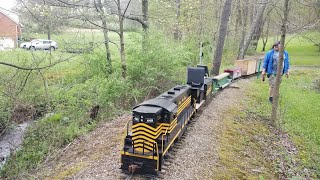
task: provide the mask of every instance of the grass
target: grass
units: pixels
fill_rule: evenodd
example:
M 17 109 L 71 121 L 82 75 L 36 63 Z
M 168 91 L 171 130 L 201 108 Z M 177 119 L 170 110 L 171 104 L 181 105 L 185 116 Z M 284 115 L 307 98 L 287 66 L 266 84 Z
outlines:
M 271 106 L 268 101 L 268 84 L 259 80 L 253 81 L 247 88 L 248 92 L 241 105 L 227 109 L 221 118 L 223 125 L 218 131 L 221 136 L 218 137 L 218 152 L 220 165 L 216 167 L 217 174 L 216 179 L 261 179 L 294 178 L 318 179 L 320 175 L 320 110 L 318 105 L 320 101 L 320 71 L 317 69 L 303 68 L 301 69 L 293 70 L 289 79 L 283 79 L 281 86 L 280 105 L 280 119 L 278 123 L 280 130 L 273 129 L 270 125 Z M 287 140 L 282 137 L 289 133 L 289 137 Z M 291 152 L 297 147 L 297 154 Z M 293 146 L 289 144 L 293 141 Z
M 290 79 L 284 79 L 281 85 L 280 94 L 280 118 L 279 125 L 287 132 L 291 135 L 296 145 L 300 147 L 300 155 L 306 166 L 316 170 L 318 177 L 320 176 L 320 110 L 318 105 L 320 101 L 320 94 L 315 83 L 320 81 L 320 71 L 317 69 L 299 69 L 292 72 Z M 254 87 L 253 97 L 262 102 L 257 107 L 257 112 L 267 117 L 269 116 L 271 107 L 268 107 L 267 100 L 268 95 L 266 83 L 262 83 L 257 81 Z
M 284 78 L 281 85 L 280 106 L 280 117 L 278 124 L 283 134 L 289 133 L 289 141 L 293 142 L 294 146 L 298 149 L 297 154 L 288 152 L 288 149 L 282 144 L 283 140 L 281 136 L 277 135 L 276 131 L 268 125 L 271 113 L 271 107 L 268 101 L 268 84 L 259 80 L 255 80 L 248 88 L 248 94 L 249 100 L 245 100 L 246 105 L 240 106 L 244 108 L 234 107 L 226 111 L 221 119 L 223 124 L 219 131 L 220 136 L 218 140 L 219 144 L 218 152 L 220 165 L 215 168 L 217 179 L 276 179 L 281 177 L 288 178 L 293 178 L 319 179 L 320 175 L 320 111 L 319 107 L 320 97 L 320 70 L 306 67 L 300 68 L 296 66 L 320 66 L 320 53 L 318 48 L 313 43 L 306 39 L 295 35 L 289 35 L 286 41 L 290 40 L 286 48 L 289 53 L 291 61 L 291 74 L 289 79 Z M 320 33 L 316 32 L 305 34 L 315 39 L 315 41 L 320 41 Z M 261 42 L 259 45 L 258 49 L 261 49 Z M 274 42 L 269 42 L 268 47 Z M 274 152 L 270 151 L 271 148 Z
M 292 68 L 290 78 L 288 79 L 284 78 L 281 84 L 280 95 L 280 115 L 279 126 L 284 130 L 290 134 L 292 139 L 299 148 L 299 155 L 302 162 L 305 166 L 312 170 L 314 170 L 318 178 L 320 177 L 320 110 L 318 105 L 320 101 L 320 93 L 319 88 L 320 70 L 311 68 L 296 68 L 293 66 L 320 66 L 320 55 L 319 48 L 309 41 L 301 36 L 294 35 L 290 35 L 286 38 L 289 42 L 286 48 L 290 56 Z M 269 118 L 271 107 L 267 104 L 268 92 L 268 85 L 260 81 L 256 81 L 253 87 L 252 98 L 256 100 L 256 113 L 257 113 Z M 310 32 L 302 35 L 310 37 L 317 42 L 320 42 L 320 32 Z
M 286 38 L 287 45 L 286 46 L 286 50 L 288 51 L 291 65 L 304 66 L 319 66 L 320 64 L 320 54 L 319 47 L 315 46 L 314 43 L 303 37 L 306 36 L 311 38 L 316 42 L 320 42 L 320 32 L 309 32 L 305 34 L 293 35 L 288 35 Z M 266 44 L 267 49 L 271 47 L 275 40 L 274 38 L 269 38 L 267 45 Z M 262 41 L 260 40 L 257 48 L 258 52 L 261 51 L 262 47 Z
M 34 80 L 28 81 L 28 85 L 24 91 L 23 97 L 19 97 L 19 102 L 29 101 L 35 103 L 45 103 L 43 99 L 49 99 L 52 108 L 59 117 L 39 120 L 35 126 L 28 132 L 22 149 L 10 160 L 3 173 L 4 177 L 13 178 L 21 177 L 20 173 L 36 169 L 50 153 L 72 141 L 75 137 L 87 132 L 95 126 L 88 118 L 88 111 L 93 105 L 98 104 L 102 105 L 102 114 L 99 118 L 103 120 L 108 119 L 115 113 L 119 113 L 124 107 L 128 107 L 132 103 L 145 97 L 152 86 L 161 91 L 168 86 L 183 81 L 185 74 L 185 67 L 196 64 L 198 60 L 195 43 L 184 44 L 157 37 L 150 37 L 150 52 L 140 54 L 139 37 L 133 37 L 137 33 L 126 33 L 127 57 L 129 79 L 125 80 L 119 77 L 120 63 L 118 49 L 114 44 L 110 44 L 113 64 L 116 71 L 111 77 L 103 73 L 105 63 L 102 33 L 78 33 L 64 33 L 57 36 L 53 34 L 52 39 L 59 43 L 59 49 L 52 54 L 55 56 L 49 56 L 47 51 L 37 51 L 33 54 L 29 51 L 18 49 L 11 52 L 0 52 L 0 57 L 8 62 L 26 66 L 31 66 L 37 64 L 46 65 L 53 61 L 60 60 L 69 56 L 75 56 L 70 60 L 59 64 L 44 72 L 49 89 L 48 96 L 44 93 L 42 78 L 36 71 L 33 75 Z M 311 88 L 310 83 L 317 74 L 316 72 L 312 74 L 293 75 L 289 80 L 283 82 L 283 87 L 290 87 L 287 99 L 293 99 L 294 104 L 287 104 L 283 107 L 288 107 L 285 112 L 282 121 L 286 130 L 295 137 L 295 141 L 302 147 L 306 147 L 301 155 L 305 160 L 306 164 L 312 165 L 312 161 L 320 162 L 314 158 L 319 149 L 312 147 L 319 145 L 318 125 L 314 117 L 318 112 L 312 111 L 316 106 L 309 106 L 307 114 L 300 113 L 302 107 L 307 107 L 308 103 L 318 103 L 318 98 Z M 252 151 L 256 151 L 254 165 L 262 161 L 263 146 L 255 139 L 247 138 L 244 134 L 249 136 L 254 135 L 260 136 L 259 132 L 263 132 L 261 138 L 270 134 L 261 122 L 255 122 L 251 127 L 249 123 L 232 122 L 230 118 L 238 114 L 240 110 L 236 110 L 225 122 L 227 127 L 226 131 L 231 133 L 223 133 L 222 141 L 227 142 L 231 145 L 226 147 L 221 155 L 224 159 L 225 164 L 234 165 L 233 161 L 237 158 L 237 154 L 241 148 L 250 147 Z M 305 42 L 307 52 L 301 52 L 304 46 L 300 47 L 298 39 L 293 39 L 288 46 L 288 50 L 292 59 L 292 64 L 313 65 L 319 65 L 317 59 L 319 55 L 314 47 L 309 42 Z M 251 96 L 260 101 L 253 105 L 258 106 L 257 113 L 268 113 L 268 105 L 265 101 L 267 85 L 256 82 L 256 90 Z M 93 53 L 76 55 L 64 52 L 64 49 L 74 42 L 78 43 L 75 48 L 93 41 L 97 46 Z M 249 178 L 254 177 L 257 173 L 252 173 L 250 169 L 257 166 L 249 166 L 244 170 L 246 164 L 239 159 L 239 167 L 234 167 L 234 176 L 224 176 L 228 177 Z M 225 51 L 222 67 L 230 67 L 233 61 L 234 52 L 231 47 Z M 9 67 L 1 68 L 2 77 L 16 74 Z M 209 53 L 211 48 L 207 46 L 204 64 L 210 64 L 211 60 Z M 110 40 L 118 43 L 117 34 L 110 33 Z M 302 93 L 305 97 L 306 103 L 298 101 Z M 272 173 L 262 174 L 263 177 L 273 177 Z M 45 38 L 45 35 L 37 34 L 35 38 Z M 240 137 L 240 147 L 236 146 L 238 142 L 236 137 Z M 296 92 L 297 86 L 305 89 Z M 250 161 L 244 154 L 243 161 Z M 21 77 L 23 83 L 25 75 L 20 73 Z M 287 109 L 294 109 L 296 113 L 293 113 Z M 234 151 L 228 152 L 233 146 L 235 147 Z M 294 83 L 292 85 L 286 84 L 288 82 Z M 266 163 L 265 168 L 270 168 Z M 18 80 L 17 85 L 21 84 Z M 245 117 L 246 113 L 241 115 Z
M 248 118 L 248 114 L 239 107 L 244 107 L 244 101 L 242 101 L 242 106 L 238 106 L 227 109 L 223 115 L 222 127 L 218 129 L 220 135 L 218 138 L 218 155 L 220 164 L 214 170 L 216 175 L 213 179 L 256 179 L 260 178 L 271 179 L 276 179 L 277 176 L 273 168 L 273 164 L 271 160 L 266 158 L 267 151 L 268 147 L 272 145 L 270 138 L 273 134 L 263 121 L 259 119 Z
M 33 52 L 21 49 L 17 49 L 13 51 L 0 52 L 0 56 L 7 62 L 23 66 L 44 66 L 57 61 L 66 59 L 72 56 L 68 61 L 60 63 L 48 69 L 43 70 L 41 75 L 38 71 L 33 71 L 23 91 L 19 95 L 15 95 L 15 91 L 21 87 L 28 72 L 19 71 L 16 76 L 16 70 L 9 67 L 1 69 L 2 78 L 8 79 L 12 78 L 17 82 L 9 81 L 10 93 L 14 94 L 20 103 L 25 103 L 35 106 L 47 107 L 43 115 L 49 112 L 53 114 L 53 120 L 43 117 L 39 118 L 27 132 L 21 149 L 10 158 L 0 173 L 0 177 L 9 179 L 24 178 L 26 174 L 38 169 L 44 161 L 55 153 L 59 149 L 71 142 L 75 138 L 93 129 L 98 122 L 109 120 L 115 115 L 119 115 L 143 99 L 153 90 L 162 91 L 185 79 L 181 74 L 185 75 L 185 66 L 194 65 L 194 53 L 182 43 L 169 40 L 157 31 L 149 35 L 148 52 L 142 52 L 140 35 L 136 33 L 127 33 L 126 50 L 128 77 L 125 79 L 121 77 L 121 65 L 118 50 L 115 45 L 110 45 L 114 71 L 112 75 L 105 73 L 106 63 L 102 33 L 84 34 L 82 38 L 87 39 L 92 35 L 94 40 L 98 45 L 92 53 L 86 54 L 71 54 L 64 51 L 63 41 L 69 38 L 72 43 L 78 36 L 71 33 L 60 34 L 60 37 L 51 36 L 60 44 L 59 49 L 50 55 L 48 51 L 37 51 Z M 100 106 L 98 118 L 94 120 L 89 118 L 90 109 L 96 105 Z M 118 43 L 115 34 L 110 33 L 111 40 Z M 9 105 L 4 102 L 0 101 L 4 107 L 10 106 L 14 107 L 14 101 Z M 0 100 L 8 98 L 0 95 Z M 44 38 L 42 34 L 35 38 Z M 1 84 L 0 88 L 6 88 Z

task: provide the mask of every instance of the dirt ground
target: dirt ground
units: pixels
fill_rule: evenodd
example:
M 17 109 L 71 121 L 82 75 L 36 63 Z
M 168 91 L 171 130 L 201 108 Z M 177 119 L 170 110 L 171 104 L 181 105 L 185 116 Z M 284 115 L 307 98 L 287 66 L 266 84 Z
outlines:
M 119 171 L 120 164 L 120 157 L 119 153 L 122 147 L 121 145 L 124 133 L 125 123 L 131 119 L 130 115 L 126 115 L 100 125 L 92 132 L 76 140 L 71 144 L 64 148 L 56 158 L 46 163 L 34 176 L 41 179 L 122 179 L 126 176 Z M 176 149 L 174 157 L 170 160 L 169 167 L 164 174 L 163 179 L 214 179 L 215 175 L 214 170 L 218 160 L 217 151 L 217 129 L 221 123 L 221 116 L 225 109 L 231 108 L 238 105 L 237 103 L 241 101 L 246 92 L 246 88 L 251 81 L 247 79 L 243 79 L 233 84 L 222 92 L 215 96 L 193 120 L 194 124 L 188 130 L 180 147 Z

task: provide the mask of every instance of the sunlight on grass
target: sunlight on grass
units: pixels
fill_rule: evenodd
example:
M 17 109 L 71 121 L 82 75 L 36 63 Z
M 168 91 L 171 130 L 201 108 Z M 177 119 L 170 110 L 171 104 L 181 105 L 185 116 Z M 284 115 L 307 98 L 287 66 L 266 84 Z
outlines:
M 281 127 L 290 134 L 295 143 L 299 147 L 299 151 L 301 158 L 308 167 L 312 169 L 315 169 L 317 174 L 320 175 L 320 109 L 319 105 L 320 99 L 320 93 L 315 84 L 320 78 L 320 71 L 317 69 L 304 69 L 293 70 L 289 79 L 284 78 L 281 85 L 280 96 L 280 127 Z M 256 113 L 268 118 L 270 117 L 271 107 L 267 100 L 268 96 L 268 92 L 267 91 L 268 87 L 267 83 L 263 83 L 258 79 L 252 88 L 251 96 L 256 105 L 258 104 L 255 109 Z
M 291 63 L 291 65 L 296 65 L 313 66 L 315 65 L 320 66 L 320 51 L 319 47 L 315 46 L 314 43 L 303 37 L 306 36 L 311 38 L 316 42 L 320 42 L 320 33 L 318 32 L 308 32 L 310 33 L 295 35 L 288 35 L 286 38 L 286 44 L 287 42 L 286 50 L 288 51 Z M 275 38 L 269 38 L 266 48 L 268 51 L 274 42 Z M 262 41 L 260 40 L 258 45 L 257 52 L 261 52 L 262 46 Z

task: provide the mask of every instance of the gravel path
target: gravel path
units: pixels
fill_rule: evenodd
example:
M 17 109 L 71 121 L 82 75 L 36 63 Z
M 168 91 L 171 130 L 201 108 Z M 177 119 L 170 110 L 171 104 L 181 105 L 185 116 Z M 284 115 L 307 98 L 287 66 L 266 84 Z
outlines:
M 90 133 L 76 140 L 60 154 L 60 156 L 54 160 L 46 164 L 45 166 L 36 176 L 42 179 L 112 179 L 120 179 L 124 177 L 120 170 L 120 157 L 119 153 L 121 149 L 121 144 L 123 137 L 125 124 L 131 119 L 130 115 L 126 115 L 103 124 Z
M 215 130 L 218 128 L 221 121 L 221 116 L 227 109 L 237 105 L 245 94 L 245 88 L 251 80 L 244 79 L 232 84 L 230 88 L 225 89 L 220 93 L 208 104 L 200 115 L 194 119 L 195 122 L 192 128 L 189 128 L 181 147 L 176 152 L 169 169 L 165 172 L 164 179 L 170 180 L 179 179 L 214 179 L 214 169 L 217 163 L 217 144 L 216 140 L 218 135 Z
M 127 121 L 131 119 L 130 114 L 105 123 L 92 132 L 78 139 L 69 146 L 67 146 L 59 156 L 52 161 L 47 163 L 35 176 L 41 179 L 122 179 L 126 177 L 119 171 L 120 164 L 120 157 L 119 153 L 121 149 L 121 144 L 124 133 L 124 127 Z M 181 147 L 177 151 L 172 159 L 168 169 L 164 175 L 164 179 L 214 179 L 213 170 L 217 163 L 216 148 L 217 150 L 216 139 L 217 135 L 214 130 L 219 127 L 220 120 L 219 116 L 228 108 L 230 108 L 240 101 L 245 93 L 245 88 L 250 81 L 247 79 L 243 79 L 234 84 L 220 93 L 208 104 L 200 115 L 194 119 L 195 123 L 187 132 Z

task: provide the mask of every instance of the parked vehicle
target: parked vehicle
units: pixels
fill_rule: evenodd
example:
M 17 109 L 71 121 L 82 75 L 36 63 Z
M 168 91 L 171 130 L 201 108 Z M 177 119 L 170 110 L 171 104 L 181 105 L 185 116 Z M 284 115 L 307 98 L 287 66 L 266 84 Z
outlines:
M 27 49 L 29 49 L 31 45 L 31 42 L 24 42 L 20 44 L 20 48 Z
M 51 50 L 53 51 L 57 49 L 58 48 L 58 44 L 55 41 L 42 39 L 35 39 L 30 42 L 21 43 L 20 46 L 21 48 L 33 50 Z

